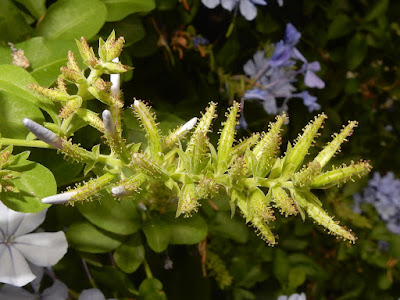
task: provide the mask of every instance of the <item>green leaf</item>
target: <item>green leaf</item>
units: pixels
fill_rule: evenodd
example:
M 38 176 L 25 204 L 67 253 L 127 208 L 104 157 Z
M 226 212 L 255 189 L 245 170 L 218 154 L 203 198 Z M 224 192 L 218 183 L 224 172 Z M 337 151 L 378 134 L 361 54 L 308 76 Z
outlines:
M 56 182 L 52 173 L 45 167 L 37 163 L 25 160 L 19 161 L 14 164 L 9 166 L 8 169 L 21 173 L 21 176 L 13 180 L 13 182 L 20 191 L 19 193 L 7 192 L 1 192 L 0 195 L 1 200 L 5 205 L 14 210 L 26 213 L 34 213 L 42 211 L 45 208 L 49 207 L 49 205 L 41 203 L 42 198 L 56 194 L 57 190 Z
M 12 65 L 0 65 L 0 91 L 4 91 L 16 97 L 22 98 L 28 102 L 30 102 L 43 109 L 47 112 L 54 118 L 57 114 L 53 108 L 53 103 L 51 100 L 37 94 L 27 87 L 29 83 L 37 84 L 36 80 L 24 69 L 20 67 Z
M 189 218 L 174 218 L 171 214 L 171 219 L 168 224 L 171 230 L 171 234 L 170 241 L 171 244 L 195 244 L 199 242 L 204 239 L 207 235 L 208 231 L 208 227 L 206 221 L 200 216 L 196 214 Z
M 107 23 L 102 27 L 101 33 L 105 35 L 109 34 L 113 30 L 115 30 L 117 38 L 119 36 L 127 37 L 124 46 L 125 48 L 143 39 L 146 35 L 146 31 L 143 24 L 142 18 L 136 15 L 131 15 L 116 23 Z M 131 65 L 127 59 L 131 57 L 128 55 L 122 57 L 122 62 L 126 65 Z M 126 75 L 126 71 L 123 75 Z M 132 71 L 129 72 L 132 73 Z
M 92 223 L 101 228 L 114 233 L 122 235 L 129 235 L 138 231 L 141 225 L 141 221 L 137 209 L 137 204 L 131 200 L 123 200 L 119 201 L 114 199 L 107 191 L 103 191 L 98 201 L 86 202 L 80 203 L 76 205 L 81 214 Z
M 135 272 L 144 260 L 145 254 L 144 248 L 142 244 L 141 239 L 139 234 L 136 234 L 131 237 L 114 252 L 114 259 L 116 264 L 123 272 L 127 273 L 131 273 Z
M 25 6 L 27 10 L 31 13 L 34 18 L 39 19 L 46 13 L 46 0 L 16 0 L 16 1 Z
M 155 278 L 148 278 L 143 281 L 139 287 L 139 292 L 140 294 L 139 299 L 144 300 L 166 300 L 167 298 L 165 294 L 162 289 L 163 287 L 162 283 L 157 279 Z
M 66 40 L 79 39 L 82 35 L 88 39 L 92 38 L 98 32 L 105 22 L 107 14 L 106 6 L 99 0 L 87 0 L 83 1 L 79 0 L 60 0 L 50 6 L 43 20 L 39 24 L 34 32 L 35 36 L 42 36 L 49 39 L 62 39 Z
M 379 0 L 381 1 L 377 1 L 376 3 L 368 14 L 365 18 L 366 21 L 371 21 L 383 15 L 387 12 L 388 4 L 389 4 L 389 0 Z
M 90 223 L 85 221 L 72 224 L 67 231 L 66 235 L 69 245 L 80 251 L 92 253 L 104 253 L 108 252 L 117 248 L 121 245 L 121 238 L 111 233 L 106 232 L 99 229 Z
M 148 222 L 144 224 L 143 229 L 145 235 L 148 243 L 151 249 L 152 249 L 156 252 L 160 252 L 164 251 L 167 247 L 170 240 L 171 234 L 171 229 L 166 222 L 155 218 L 151 218 Z
M 24 17 L 16 6 L 9 0 L 1 0 L 0 19 L 0 28 L 1 36 L 0 41 L 11 42 L 18 42 L 24 39 L 31 34 L 32 30 L 28 23 L 26 21 Z
M 11 52 L 11 48 L 7 46 L 8 47 L 4 46 L 6 47 L 0 47 L 0 65 L 5 64 L 12 64 L 13 58 L 12 60 Z
M 145 0 L 147 1 L 139 0 L 101 0 L 106 6 L 108 12 L 106 21 L 109 22 L 117 21 L 121 20 L 130 14 L 138 12 L 147 12 L 155 9 L 155 0 Z
M 36 122 L 41 123 L 44 121 L 44 117 L 40 109 L 33 104 L 29 102 L 24 98 L 19 97 L 15 95 L 0 90 L 0 133 L 2 137 L 12 138 L 19 139 L 24 139 L 29 132 L 25 127 L 22 122 L 24 118 L 28 118 Z
M 218 212 L 209 227 L 209 231 L 216 235 L 220 236 L 224 238 L 228 238 L 232 239 L 237 242 L 241 243 L 245 243 L 248 239 L 249 232 L 248 228 L 243 221 L 238 218 L 231 218 L 230 213 L 224 212 Z
M 24 53 L 30 62 L 32 70 L 31 74 L 37 81 L 40 85 L 48 87 L 56 81 L 60 73 L 60 67 L 66 65 L 67 61 L 67 55 L 69 50 L 78 53 L 78 50 L 76 44 L 73 40 L 47 40 L 42 37 L 34 37 L 22 43 L 17 44 L 16 48 L 24 50 Z M 78 62 L 82 66 L 81 60 L 79 55 L 76 56 Z
M 290 265 L 286 253 L 281 250 L 278 249 L 275 255 L 273 271 L 275 276 L 279 281 L 282 285 L 286 283 L 288 279 L 288 275 L 290 271 Z
M 290 270 L 288 278 L 289 280 L 289 288 L 294 290 L 305 282 L 306 278 L 306 273 L 304 272 L 302 267 L 297 267 Z
M 366 57 L 368 49 L 367 43 L 365 38 L 362 34 L 358 33 L 353 36 L 353 37 L 350 41 L 347 47 L 347 65 L 350 70 L 354 69 L 360 65 Z
M 328 31 L 328 39 L 336 39 L 344 36 L 354 30 L 354 26 L 352 21 L 347 15 L 343 14 L 336 15 L 333 21 L 330 25 Z

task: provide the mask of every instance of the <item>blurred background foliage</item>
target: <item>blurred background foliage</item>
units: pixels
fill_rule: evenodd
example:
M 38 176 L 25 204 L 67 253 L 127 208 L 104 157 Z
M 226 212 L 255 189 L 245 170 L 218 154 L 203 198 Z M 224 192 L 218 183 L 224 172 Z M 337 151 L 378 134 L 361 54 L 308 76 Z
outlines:
M 336 164 L 362 158 L 370 160 L 375 172 L 400 174 L 399 142 L 400 121 L 398 117 L 400 96 L 399 50 L 400 44 L 400 2 L 393 0 L 285 0 L 282 7 L 272 0 L 265 6 L 258 6 L 256 19 L 252 22 L 219 7 L 212 10 L 204 6 L 200 0 L 64 0 L 56 1 L 34 0 L 0 0 L 0 64 L 12 64 L 10 42 L 23 51 L 31 65 L 26 69 L 41 85 L 50 86 L 56 81 L 60 67 L 66 64 L 67 50 L 78 52 L 74 40 L 84 35 L 95 48 L 99 37 L 106 39 L 113 29 L 127 40 L 120 61 L 135 68 L 122 76 L 125 107 L 131 106 L 134 97 L 148 101 L 157 112 L 162 129 L 166 131 L 198 114 L 211 101 L 219 102 L 219 111 L 223 112 L 239 94 L 229 88 L 226 78 L 243 74 L 243 66 L 257 50 L 264 49 L 283 38 L 286 23 L 292 23 L 302 35 L 298 48 L 309 61 L 320 61 L 322 71 L 317 74 L 326 84 L 324 89 L 312 92 L 329 118 L 314 148 L 320 149 L 329 139 L 328 133 L 336 132 L 349 120 L 359 120 L 359 127 L 335 160 Z M 300 218 L 285 218 L 277 214 L 274 231 L 279 235 L 279 244 L 273 248 L 269 247 L 237 217 L 231 219 L 227 199 L 217 198 L 203 204 L 198 218 L 193 218 L 193 226 L 182 226 L 168 212 L 160 219 L 151 218 L 142 224 L 123 216 L 131 207 L 123 207 L 110 215 L 106 205 L 100 206 L 95 202 L 88 208 L 53 207 L 44 226 L 52 230 L 70 227 L 67 236 L 72 249 L 54 269 L 61 280 L 76 290 L 88 287 L 88 280 L 82 270 L 80 258 L 84 258 L 88 263 L 97 286 L 109 297 L 116 290 L 119 298 L 136 298 L 131 292 L 139 288 L 142 299 L 164 299 L 165 295 L 157 292 L 163 287 L 168 299 L 275 299 L 278 295 L 305 292 L 308 299 L 397 299 L 400 295 L 400 237 L 388 231 L 373 207 L 366 205 L 362 215 L 352 212 L 353 194 L 360 192 L 369 182 L 365 179 L 320 193 L 326 210 L 356 232 L 358 240 L 353 246 L 325 234 L 308 220 L 303 223 Z M 30 159 L 40 162 L 53 171 L 60 189 L 70 184 L 83 173 L 79 165 L 69 165 L 51 151 L 33 149 Z M 247 102 L 244 112 L 249 127 L 239 131 L 239 137 L 265 130 L 274 117 L 265 112 L 258 101 Z M 283 144 L 295 138 L 302 128 L 313 116 L 300 101 L 290 101 L 289 106 L 290 121 L 284 133 Z M 132 114 L 127 111 L 125 136 L 129 140 L 143 140 Z M 85 128 L 73 138 L 90 148 L 100 136 Z M 0 79 L 0 111 L 12 103 L 14 96 L 7 94 L 7 80 Z M 0 132 L 6 137 L 13 116 L 4 115 L 0 121 Z M 147 281 L 142 263 L 145 256 L 156 280 Z M 210 44 L 197 47 L 192 42 L 197 35 L 207 39 Z M 168 230 L 175 232 L 176 240 L 162 240 Z M 201 244 L 189 245 L 200 238 L 209 237 Z M 125 235 L 135 233 L 140 226 L 145 234 Z M 112 261 L 106 252 L 115 250 Z

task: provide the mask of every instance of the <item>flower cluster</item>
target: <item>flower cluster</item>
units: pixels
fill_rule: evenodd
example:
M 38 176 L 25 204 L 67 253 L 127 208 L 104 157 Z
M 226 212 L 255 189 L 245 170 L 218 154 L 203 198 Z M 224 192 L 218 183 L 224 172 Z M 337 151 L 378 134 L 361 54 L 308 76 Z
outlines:
M 387 228 L 392 232 L 400 235 L 400 179 L 395 178 L 395 176 L 392 172 L 388 172 L 386 175 L 382 176 L 377 172 L 375 172 L 372 179 L 370 179 L 367 187 L 360 193 L 354 195 L 354 211 L 361 214 L 361 203 L 370 203 L 375 207 L 381 219 L 386 222 Z
M 255 19 L 257 15 L 257 7 L 254 5 L 261 5 L 265 6 L 268 3 L 264 0 L 202 0 L 202 3 L 207 7 L 211 9 L 215 8 L 220 4 L 225 9 L 229 11 L 237 10 L 239 8 L 240 12 L 245 18 L 245 19 L 250 21 Z M 283 0 L 278 0 L 278 3 L 281 7 L 283 4 Z
M 300 39 L 301 35 L 292 24 L 288 23 L 286 27 L 285 35 L 284 39 L 277 43 L 272 56 L 267 58 L 264 51 L 258 51 L 254 54 L 253 59 L 249 60 L 244 66 L 244 72 L 253 80 L 255 88 L 247 90 L 243 98 L 244 100 L 255 99 L 262 100 L 264 108 L 268 114 L 274 114 L 280 113 L 288 110 L 287 103 L 290 98 L 302 98 L 304 104 L 310 112 L 320 109 L 320 105 L 316 102 L 317 98 L 310 95 L 308 91 L 296 92 L 296 88 L 293 85 L 299 75 L 304 75 L 304 83 L 307 87 L 323 89 L 326 84 L 314 73 L 320 70 L 320 65 L 317 61 L 309 63 L 296 47 Z M 303 63 L 298 70 L 294 68 L 297 62 Z M 278 108 L 277 99 L 283 99 L 283 102 Z

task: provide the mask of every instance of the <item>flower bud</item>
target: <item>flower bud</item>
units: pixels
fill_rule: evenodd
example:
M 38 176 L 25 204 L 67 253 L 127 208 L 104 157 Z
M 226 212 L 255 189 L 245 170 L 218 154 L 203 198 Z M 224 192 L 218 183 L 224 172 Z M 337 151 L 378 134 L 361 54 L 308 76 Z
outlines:
M 36 137 L 48 144 L 58 149 L 61 149 L 62 147 L 63 140 L 53 132 L 48 129 L 29 119 L 25 118 L 24 120 L 23 118 L 23 123 L 27 129 L 37 136 Z

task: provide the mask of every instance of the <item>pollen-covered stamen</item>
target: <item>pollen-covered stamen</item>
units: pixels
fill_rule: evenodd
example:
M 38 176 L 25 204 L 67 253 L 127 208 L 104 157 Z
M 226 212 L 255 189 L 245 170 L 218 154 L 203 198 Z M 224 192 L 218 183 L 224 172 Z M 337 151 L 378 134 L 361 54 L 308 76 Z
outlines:
M 61 204 L 69 202 L 73 196 L 77 195 L 77 191 L 70 191 L 63 193 L 54 195 L 47 197 L 41 199 L 41 202 L 47 204 Z
M 357 127 L 358 122 L 354 121 L 349 121 L 349 124 L 343 128 L 339 134 L 335 134 L 333 140 L 325 146 L 325 148 L 315 157 L 314 161 L 319 163 L 321 165 L 322 169 L 330 159 L 339 151 L 340 151 L 340 145 L 344 142 L 342 141 L 347 141 L 346 138 L 347 137 L 353 134 L 353 130 L 356 126 Z
M 102 114 L 104 126 L 106 134 L 110 135 L 110 136 L 114 137 L 116 132 L 115 127 L 114 121 L 110 111 L 106 110 L 104 110 Z
M 196 118 L 198 117 L 194 117 L 186 123 L 171 133 L 166 139 L 163 144 L 163 148 L 166 149 L 175 144 L 180 139 L 184 137 L 186 133 L 192 129 L 196 124 L 198 119 Z
M 53 132 L 48 129 L 29 119 L 25 118 L 24 120 L 23 118 L 23 123 L 28 130 L 35 134 L 37 138 L 38 138 L 44 142 L 58 149 L 62 149 L 62 146 L 63 140 Z
M 111 88 L 110 88 L 112 96 L 116 98 L 118 98 L 120 91 L 120 79 L 121 75 L 119 74 L 111 74 L 110 76 Z M 117 57 L 112 60 L 112 61 L 117 63 L 119 62 L 119 58 Z
M 344 183 L 348 180 L 353 180 L 352 177 L 356 176 L 360 177 L 368 173 L 372 168 L 368 161 L 362 161 L 362 160 L 357 163 L 351 162 L 350 166 L 343 165 L 343 166 L 324 173 L 314 178 L 310 185 L 310 189 L 323 189 L 328 188 L 335 185 L 339 185 Z

